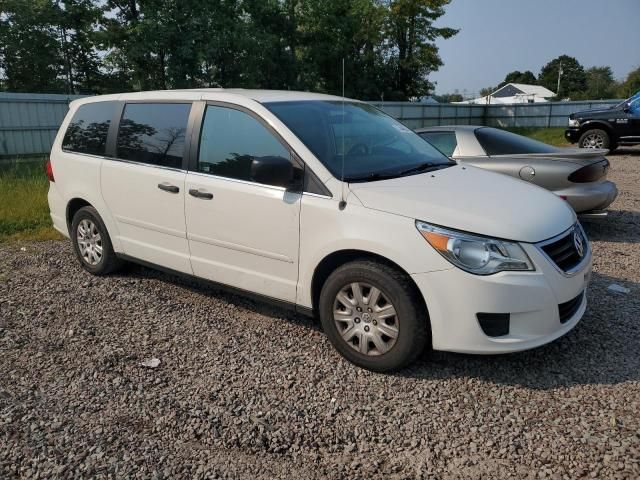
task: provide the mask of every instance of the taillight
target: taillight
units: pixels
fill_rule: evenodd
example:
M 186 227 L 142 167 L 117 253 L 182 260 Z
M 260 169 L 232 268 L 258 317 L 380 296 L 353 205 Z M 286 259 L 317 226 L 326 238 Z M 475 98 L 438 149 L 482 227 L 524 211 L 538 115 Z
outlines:
M 586 183 L 595 181 L 606 176 L 610 165 L 609 161 L 605 159 L 605 160 L 580 168 L 569 175 L 568 180 L 575 183 Z
M 45 164 L 45 172 L 47 177 L 50 182 L 55 182 L 52 165 L 50 159 L 48 159 Z

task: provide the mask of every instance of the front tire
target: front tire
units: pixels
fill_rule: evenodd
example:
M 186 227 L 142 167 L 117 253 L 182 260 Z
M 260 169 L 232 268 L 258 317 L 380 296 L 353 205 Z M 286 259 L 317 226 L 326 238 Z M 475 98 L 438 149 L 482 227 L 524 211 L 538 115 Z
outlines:
M 580 138 L 578 144 L 580 148 L 589 148 L 593 149 L 598 148 L 608 149 L 612 148 L 612 144 L 611 139 L 609 135 L 605 130 L 599 129 L 591 129 L 583 133 Z
M 415 286 L 405 274 L 383 263 L 369 260 L 358 260 L 346 264 L 338 268 L 329 276 L 322 289 L 319 301 L 320 319 L 326 334 L 337 351 L 349 361 L 363 368 L 378 372 L 387 372 L 403 368 L 412 362 L 422 353 L 429 338 L 428 315 L 418 291 Z
M 76 255 L 83 268 L 94 275 L 100 276 L 109 274 L 121 268 L 123 262 L 117 258 L 105 225 L 97 211 L 94 207 L 88 206 L 78 210 L 73 217 L 70 234 Z

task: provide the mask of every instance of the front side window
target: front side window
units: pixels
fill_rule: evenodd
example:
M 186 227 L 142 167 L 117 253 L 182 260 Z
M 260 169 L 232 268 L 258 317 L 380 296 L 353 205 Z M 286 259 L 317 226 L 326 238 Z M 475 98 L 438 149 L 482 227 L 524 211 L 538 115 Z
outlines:
M 231 108 L 209 105 L 206 110 L 202 127 L 197 167 L 199 172 L 235 179 L 249 181 L 254 181 L 251 174 L 251 167 L 253 160 L 268 157 L 282 157 L 290 160 L 290 153 L 267 128 L 254 117 L 244 112 Z
M 191 104 L 169 103 L 132 103 L 125 106 L 119 127 L 117 139 L 117 157 L 123 159 L 164 167 L 181 168 L 185 149 L 185 138 Z
M 445 155 L 451 157 L 457 146 L 456 136 L 455 132 L 422 132 L 418 134 Z
M 558 148 L 549 145 L 523 136 L 499 129 L 486 127 L 475 130 L 475 134 L 478 141 L 488 156 L 501 155 L 511 155 L 541 153 L 542 154 L 559 152 Z
M 106 141 L 109 128 L 112 119 L 115 112 L 115 102 L 96 102 L 82 105 L 77 109 L 65 133 L 62 144 L 62 149 L 79 153 L 98 155 L 105 155 Z
M 435 148 L 405 126 L 379 110 L 364 102 L 316 101 L 267 102 L 265 106 L 287 126 L 325 166 L 337 178 L 343 178 L 343 170 L 345 181 L 360 182 L 377 180 L 421 173 L 433 169 L 443 168 L 456 165 Z

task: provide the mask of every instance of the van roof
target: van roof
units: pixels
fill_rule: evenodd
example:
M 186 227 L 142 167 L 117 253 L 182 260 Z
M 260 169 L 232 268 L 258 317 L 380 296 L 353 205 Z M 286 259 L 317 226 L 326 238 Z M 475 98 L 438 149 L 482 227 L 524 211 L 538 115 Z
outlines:
M 82 103 L 87 103 L 95 101 L 118 100 L 157 100 L 161 99 L 170 100 L 181 100 L 206 98 L 206 93 L 215 93 L 217 97 L 221 94 L 227 94 L 231 97 L 236 96 L 241 96 L 252 99 L 260 103 L 290 101 L 307 101 L 312 100 L 341 101 L 342 97 L 317 93 L 281 90 L 240 89 L 210 88 L 193 89 L 157 90 L 88 97 L 78 100 Z

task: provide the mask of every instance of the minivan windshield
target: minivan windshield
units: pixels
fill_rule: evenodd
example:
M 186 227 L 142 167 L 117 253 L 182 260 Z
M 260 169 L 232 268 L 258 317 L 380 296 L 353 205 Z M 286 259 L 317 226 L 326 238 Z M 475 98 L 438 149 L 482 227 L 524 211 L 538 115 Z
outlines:
M 456 165 L 430 144 L 405 126 L 376 108 L 364 103 L 333 101 L 297 101 L 264 103 L 266 107 L 284 123 L 314 154 L 336 178 L 342 178 L 349 182 L 363 182 L 416 174 Z

